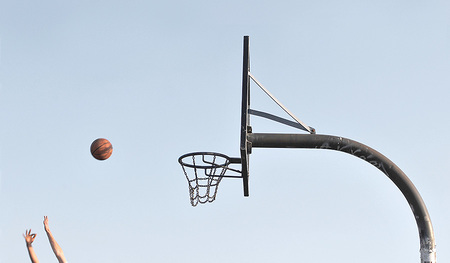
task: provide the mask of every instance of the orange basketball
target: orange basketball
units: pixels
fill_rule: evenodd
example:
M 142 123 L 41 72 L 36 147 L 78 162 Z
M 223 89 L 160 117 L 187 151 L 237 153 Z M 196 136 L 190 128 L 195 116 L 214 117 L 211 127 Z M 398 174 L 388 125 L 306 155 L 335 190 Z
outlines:
M 94 141 L 91 145 L 90 149 L 92 156 L 98 160 L 104 160 L 108 159 L 111 155 L 113 151 L 113 149 L 112 145 L 108 140 L 103 138 L 99 138 Z

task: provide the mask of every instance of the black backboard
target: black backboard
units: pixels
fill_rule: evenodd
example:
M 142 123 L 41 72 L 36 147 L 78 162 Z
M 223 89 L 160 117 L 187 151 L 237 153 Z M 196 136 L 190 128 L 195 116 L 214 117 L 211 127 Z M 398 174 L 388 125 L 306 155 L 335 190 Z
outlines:
M 243 67 L 242 90 L 242 100 L 241 123 L 241 128 L 240 149 L 242 169 L 243 184 L 244 192 L 244 196 L 249 196 L 248 184 L 249 168 L 249 155 L 251 150 L 251 146 L 248 140 L 248 135 L 251 131 L 249 111 L 250 103 L 250 82 L 249 73 L 250 69 L 249 48 L 249 37 L 244 35 L 243 54 Z

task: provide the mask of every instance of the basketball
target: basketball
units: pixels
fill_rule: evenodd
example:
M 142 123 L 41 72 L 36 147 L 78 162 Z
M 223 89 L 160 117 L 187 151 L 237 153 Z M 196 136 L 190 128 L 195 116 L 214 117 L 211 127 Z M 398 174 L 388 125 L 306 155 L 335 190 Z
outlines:
M 113 149 L 112 145 L 108 140 L 103 138 L 99 138 L 92 142 L 90 149 L 92 155 L 95 159 L 100 160 L 104 160 L 108 159 L 111 155 L 113 151 Z

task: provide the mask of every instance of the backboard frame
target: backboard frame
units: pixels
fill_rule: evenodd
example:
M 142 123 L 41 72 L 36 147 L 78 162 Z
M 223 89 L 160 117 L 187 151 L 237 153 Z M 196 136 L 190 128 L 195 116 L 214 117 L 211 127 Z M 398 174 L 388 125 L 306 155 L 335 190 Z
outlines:
M 244 36 L 243 51 L 243 66 L 242 89 L 242 96 L 241 119 L 241 127 L 240 134 L 241 132 L 240 145 L 241 163 L 242 167 L 241 169 L 243 181 L 244 196 L 248 197 L 249 195 L 248 179 L 249 175 L 249 155 L 251 152 L 251 144 L 248 138 L 248 134 L 251 133 L 250 118 L 249 112 L 250 104 L 250 80 L 249 73 L 250 69 L 249 46 L 249 36 Z

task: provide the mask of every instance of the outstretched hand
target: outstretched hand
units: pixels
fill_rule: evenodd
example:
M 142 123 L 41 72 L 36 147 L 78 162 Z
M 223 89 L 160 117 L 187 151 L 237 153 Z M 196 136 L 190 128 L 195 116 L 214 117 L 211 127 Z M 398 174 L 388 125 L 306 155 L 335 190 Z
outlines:
M 44 216 L 44 221 L 43 222 L 45 231 L 48 232 L 50 231 L 48 223 L 48 217 L 46 216 Z
M 31 228 L 30 230 L 26 230 L 25 234 L 22 235 L 24 236 L 27 246 L 31 246 L 31 245 L 33 242 L 36 236 L 36 234 L 35 233 L 31 234 Z

